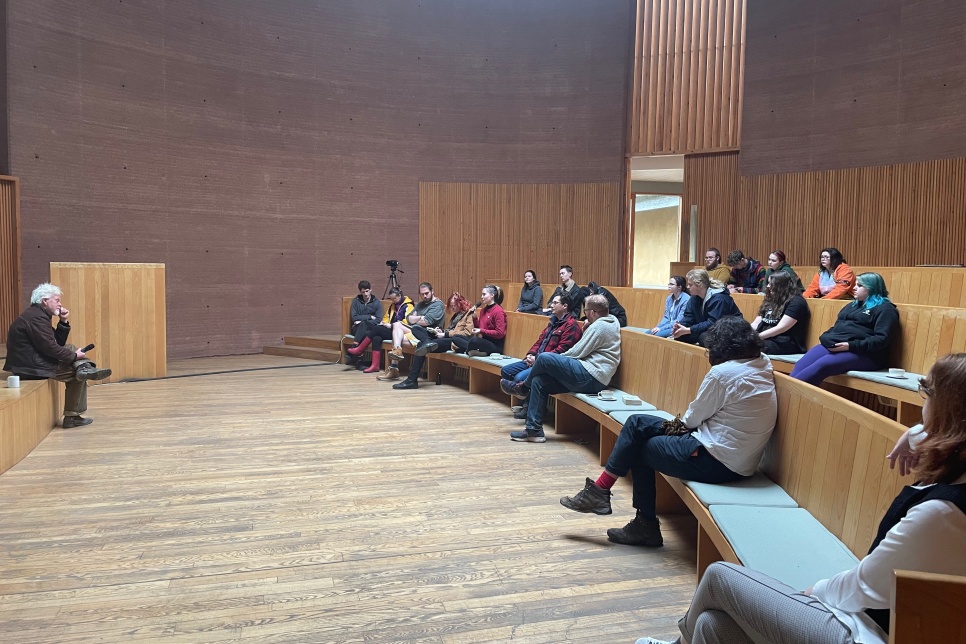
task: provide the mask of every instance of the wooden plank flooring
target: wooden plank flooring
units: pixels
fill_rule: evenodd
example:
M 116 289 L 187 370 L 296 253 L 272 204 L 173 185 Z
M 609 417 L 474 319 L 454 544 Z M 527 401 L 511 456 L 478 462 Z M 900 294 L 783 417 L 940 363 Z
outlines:
M 90 392 L 91 427 L 54 431 L 25 459 L 0 478 L 0 642 L 236 641 L 293 642 L 631 642 L 643 635 L 672 637 L 693 591 L 694 523 L 689 517 L 666 519 L 665 547 L 654 551 L 608 544 L 604 532 L 632 517 L 629 485 L 618 484 L 612 518 L 566 512 L 557 502 L 599 472 L 595 455 L 585 446 L 552 435 L 544 445 L 514 444 L 506 436 L 515 425 L 504 405 L 445 385 L 400 393 L 362 373 L 286 358 L 248 356 L 172 362 L 170 374 L 294 365 L 312 366 L 95 386 Z

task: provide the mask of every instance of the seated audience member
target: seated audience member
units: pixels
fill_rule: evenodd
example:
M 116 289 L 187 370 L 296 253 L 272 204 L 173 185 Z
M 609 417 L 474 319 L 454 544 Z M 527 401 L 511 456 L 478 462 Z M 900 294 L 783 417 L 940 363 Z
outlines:
M 405 320 L 413 307 L 413 301 L 405 295 L 399 287 L 393 287 L 388 294 L 392 302 L 389 308 L 385 313 L 380 324 L 372 327 L 372 329 L 358 345 L 347 350 L 348 354 L 357 357 L 361 355 L 368 347 L 372 346 L 372 364 L 362 372 L 366 373 L 374 373 L 381 370 L 381 345 L 384 340 L 393 340 L 392 328 L 395 323 Z
M 543 306 L 543 297 L 541 285 L 532 269 L 528 269 L 524 275 L 524 285 L 521 291 L 517 312 L 541 314 Z
M 680 322 L 673 325 L 671 337 L 687 343 L 704 345 L 702 337 L 719 319 L 729 316 L 741 316 L 740 311 L 723 284 L 715 280 L 710 279 L 707 272 L 701 269 L 694 269 L 688 272 L 686 281 L 690 297 Z
M 603 390 L 611 380 L 620 361 L 620 327 L 615 317 L 609 314 L 606 299 L 600 295 L 591 295 L 584 300 L 587 318 L 581 339 L 567 351 L 561 354 L 544 352 L 537 356 L 526 380 L 514 382 L 507 387 L 505 381 L 500 381 L 504 392 L 525 400 L 529 400 L 525 431 L 510 432 L 511 440 L 542 443 L 546 440 L 542 425 L 550 395 L 567 392 L 595 394 Z
M 673 276 L 669 281 L 667 289 L 669 293 L 666 302 L 664 315 L 658 325 L 651 329 L 645 331 L 645 333 L 661 337 L 670 337 L 674 324 L 680 322 L 691 296 L 686 291 L 686 279 L 681 276 Z
M 764 342 L 764 352 L 769 355 L 800 354 L 806 351 L 806 343 L 807 328 L 810 316 L 809 308 L 791 274 L 781 271 L 772 274 L 768 279 L 764 289 L 764 298 L 752 326 Z
M 87 381 L 106 379 L 113 373 L 110 368 L 97 368 L 82 350 L 67 342 L 71 328 L 69 322 L 70 312 L 61 302 L 62 290 L 53 284 L 44 283 L 37 286 L 31 294 L 30 304 L 12 323 L 8 331 L 4 369 L 24 380 L 44 380 L 52 378 L 65 384 L 63 428 L 74 428 L 92 424 L 92 419 L 80 416 L 87 410 Z M 56 329 L 51 325 L 55 315 L 58 319 Z
M 525 381 L 528 376 L 537 356 L 543 353 L 564 353 L 576 344 L 582 336 L 582 328 L 577 319 L 570 311 L 573 307 L 572 301 L 565 295 L 556 295 L 550 302 L 553 313 L 547 326 L 527 353 L 523 360 L 506 365 L 501 371 L 501 387 L 506 391 L 515 381 Z M 528 401 L 524 399 L 521 410 L 514 412 L 514 418 L 521 419 L 526 418 Z
M 808 590 L 795 589 L 767 576 L 741 566 L 724 563 L 713 563 L 702 577 L 688 611 L 678 623 L 682 635 L 674 644 L 781 642 L 786 644 L 837 643 L 885 644 L 889 640 L 890 608 L 894 603 L 895 570 L 966 576 L 966 443 L 966 396 L 966 354 L 951 354 L 938 360 L 920 387 L 925 400 L 922 425 L 906 431 L 888 456 L 893 467 L 898 463 L 902 475 L 915 471 L 917 482 L 902 489 L 879 523 L 878 533 L 867 555 L 855 567 L 817 582 Z M 672 644 L 651 638 L 642 638 L 637 644 Z
M 599 285 L 595 282 L 591 281 L 586 288 L 582 289 L 584 299 L 590 295 L 602 295 L 607 300 L 609 313 L 617 319 L 621 328 L 627 327 L 627 318 L 626 311 L 614 295 L 607 289 Z
M 723 284 L 727 284 L 731 276 L 731 272 L 729 268 L 721 263 L 722 259 L 719 248 L 711 247 L 706 251 L 705 258 L 705 269 L 708 273 L 711 279 L 719 281 Z
M 714 484 L 732 482 L 754 474 L 777 420 L 777 400 L 772 366 L 769 358 L 761 353 L 762 341 L 746 321 L 736 316 L 720 319 L 708 332 L 707 345 L 711 368 L 701 384 L 696 397 L 681 420 L 685 432 L 680 435 L 665 435 L 662 418 L 645 414 L 632 415 L 623 426 L 604 470 L 596 482 L 587 477 L 583 490 L 572 496 L 559 499 L 563 506 L 574 511 L 604 515 L 611 514 L 611 488 L 620 477 L 633 473 L 633 507 L 637 510 L 636 517 L 623 528 L 607 530 L 608 539 L 616 543 L 654 547 L 664 545 L 656 512 L 656 477 L 659 472 L 687 480 Z
M 727 283 L 728 291 L 735 293 L 758 293 L 760 284 L 764 275 L 765 270 L 761 263 L 749 257 L 745 257 L 741 250 L 733 250 L 728 254 L 727 263 L 731 271 L 731 276 Z
M 882 369 L 888 366 L 889 351 L 893 342 L 899 333 L 899 315 L 896 307 L 889 299 L 883 278 L 878 273 L 863 273 L 858 277 L 854 291 L 855 301 L 842 307 L 834 326 L 820 336 L 820 344 L 813 347 L 796 364 L 790 376 L 817 386 L 826 378 L 852 370 L 867 371 Z
M 501 305 L 503 298 L 503 290 L 494 285 L 485 285 L 482 290 L 480 302 L 477 307 L 477 312 L 474 319 L 473 335 L 469 337 L 457 336 L 452 339 L 454 351 L 466 353 L 471 356 L 484 356 L 494 353 L 502 353 L 507 327 L 507 316 Z
M 383 316 L 382 302 L 372 294 L 370 282 L 363 280 L 358 283 L 359 294 L 352 301 L 350 309 L 350 330 L 356 345 L 362 341 Z M 351 364 L 359 358 L 350 355 L 345 363 Z
M 821 251 L 819 270 L 804 293 L 804 297 L 808 298 L 835 299 L 850 299 L 855 285 L 855 275 L 852 269 L 845 261 L 840 251 L 835 248 L 826 248 Z
M 759 292 L 763 292 L 769 276 L 778 272 L 784 272 L 789 274 L 801 294 L 805 290 L 798 275 L 787 261 L 785 253 L 780 250 L 776 250 L 769 255 L 767 263 L 769 267 L 764 273 L 762 281 L 759 285 Z
M 562 265 L 559 270 L 560 285 L 555 289 L 551 295 L 551 299 L 557 295 L 567 295 L 574 304 L 573 314 L 579 318 L 581 315 L 581 307 L 584 297 L 581 287 L 572 279 L 573 273 L 573 269 L 568 265 Z M 544 315 L 551 315 L 552 311 L 549 307 L 542 310 Z
M 459 292 L 454 292 L 447 300 L 446 308 L 451 315 L 448 326 L 445 330 L 438 327 L 427 327 L 428 337 L 426 342 L 421 341 L 416 349 L 407 378 L 403 381 L 393 385 L 393 389 L 417 389 L 419 376 L 425 363 L 425 356 L 431 353 L 440 353 L 448 351 L 452 345 L 452 338 L 459 336 L 466 337 L 472 336 L 474 327 L 473 314 L 476 308 L 471 308 L 469 303 Z
M 388 353 L 390 364 L 386 373 L 377 377 L 378 380 L 387 381 L 397 380 L 399 376 L 398 362 L 403 359 L 402 346 L 405 343 L 415 346 L 430 339 L 427 329 L 431 327 L 438 327 L 444 320 L 444 307 L 442 301 L 435 297 L 432 285 L 428 282 L 424 282 L 419 285 L 420 301 L 416 304 L 413 310 L 402 320 L 393 323 L 392 332 L 393 347 Z

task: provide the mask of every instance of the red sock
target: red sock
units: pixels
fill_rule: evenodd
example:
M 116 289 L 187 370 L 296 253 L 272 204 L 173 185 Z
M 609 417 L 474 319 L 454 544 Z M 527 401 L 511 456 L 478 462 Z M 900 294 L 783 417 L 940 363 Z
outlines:
M 596 485 L 600 488 L 607 490 L 611 489 L 618 479 L 610 474 L 606 470 L 601 473 L 599 478 L 595 481 L 595 485 Z

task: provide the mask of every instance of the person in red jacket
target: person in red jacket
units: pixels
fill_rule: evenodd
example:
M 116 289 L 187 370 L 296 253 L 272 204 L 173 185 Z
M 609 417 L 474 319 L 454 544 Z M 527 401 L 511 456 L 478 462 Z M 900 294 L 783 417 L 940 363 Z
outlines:
M 485 356 L 491 353 L 502 353 L 507 326 L 507 316 L 501 305 L 503 298 L 503 291 L 497 286 L 489 284 L 483 287 L 473 330 L 473 337 L 453 337 L 453 343 L 454 351 L 466 353 L 471 356 Z
M 501 371 L 501 379 L 509 383 L 525 381 L 538 355 L 542 353 L 554 353 L 561 354 L 573 347 L 582 336 L 582 327 L 576 316 L 571 311 L 574 305 L 570 297 L 564 294 L 554 296 L 550 303 L 552 314 L 548 324 L 523 360 L 506 365 Z M 514 418 L 526 419 L 528 401 L 524 400 L 520 407 L 514 412 Z

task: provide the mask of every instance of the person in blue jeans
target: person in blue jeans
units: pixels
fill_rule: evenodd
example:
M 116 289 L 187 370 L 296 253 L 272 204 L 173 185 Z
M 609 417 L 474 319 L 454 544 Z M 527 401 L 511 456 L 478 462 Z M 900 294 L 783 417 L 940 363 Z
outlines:
M 663 418 L 645 414 L 632 415 L 623 426 L 604 470 L 596 481 L 587 478 L 583 489 L 572 497 L 562 497 L 559 503 L 571 510 L 602 515 L 611 514 L 611 487 L 621 477 L 633 472 L 633 506 L 637 511 L 636 517 L 622 528 L 612 528 L 607 531 L 608 540 L 622 544 L 658 547 L 664 544 L 656 511 L 656 472 L 688 480 L 712 484 L 731 482 L 753 474 L 774 428 L 777 417 L 777 400 L 771 361 L 761 352 L 763 343 L 746 320 L 733 316 L 720 319 L 708 332 L 706 339 L 711 368 L 703 380 L 696 397 L 681 420 L 690 432 L 682 435 L 664 435 Z
M 511 441 L 542 443 L 546 441 L 542 425 L 549 397 L 554 394 L 568 392 L 596 394 L 606 388 L 617 369 L 620 359 L 620 328 L 618 320 L 608 313 L 608 302 L 603 295 L 590 295 L 584 301 L 586 320 L 581 339 L 567 351 L 561 354 L 544 352 L 537 355 L 529 374 L 525 380 L 516 382 L 501 379 L 501 387 L 505 393 L 525 400 L 529 397 L 525 430 L 510 432 Z

